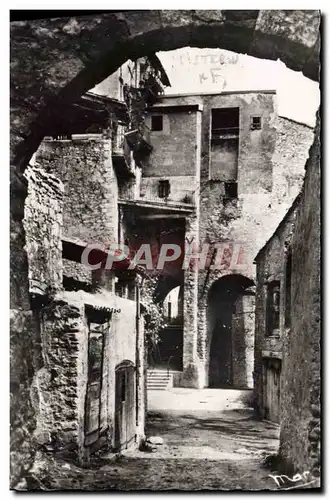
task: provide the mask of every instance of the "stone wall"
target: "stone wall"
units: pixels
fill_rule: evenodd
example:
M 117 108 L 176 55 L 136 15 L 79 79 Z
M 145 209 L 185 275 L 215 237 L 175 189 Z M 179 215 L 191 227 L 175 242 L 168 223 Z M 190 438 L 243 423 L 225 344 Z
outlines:
M 254 361 L 254 335 L 255 327 L 254 323 L 255 297 L 252 295 L 242 295 L 235 303 L 235 311 L 232 317 L 232 359 L 233 381 L 233 386 L 243 388 L 253 388 L 253 377 L 252 377 Z
M 320 164 L 320 121 L 316 129 L 316 138 L 310 151 L 310 155 L 306 167 L 306 173 L 302 195 L 296 218 L 295 229 L 292 240 L 292 289 L 291 296 L 292 326 L 284 348 L 285 356 L 283 362 L 283 377 L 284 381 L 282 413 L 281 417 L 280 454 L 287 467 L 292 466 L 297 472 L 308 470 L 315 476 L 319 476 L 320 462 L 320 423 L 321 413 L 320 406 L 321 376 L 320 369 L 321 365 L 320 326 L 321 303 L 320 266 L 320 236 L 321 232 L 320 213 L 320 183 L 321 179 Z
M 112 166 L 111 147 L 111 140 L 101 136 L 97 137 L 86 134 L 80 138 L 62 141 L 42 141 L 36 155 L 36 161 L 41 165 L 43 169 L 59 177 L 64 185 L 64 212 L 63 217 L 64 221 L 63 236 L 71 239 L 75 239 L 88 243 L 103 243 L 107 244 L 117 241 L 118 233 L 118 211 L 117 207 L 118 191 L 117 180 Z
M 163 177 L 180 176 L 194 176 L 196 172 L 196 150 L 198 137 L 197 130 L 197 111 L 183 111 L 173 112 L 159 107 L 150 110 L 146 119 L 146 124 L 151 128 L 151 120 L 154 115 L 161 115 L 163 118 L 163 128 L 159 131 L 150 130 L 150 140 L 153 147 L 153 151 L 145 165 L 143 172 L 143 176 L 150 177 L 158 176 Z
M 141 183 L 139 197 L 144 200 L 156 201 L 159 203 L 165 202 L 164 198 L 160 198 L 158 188 L 160 180 L 170 180 L 170 193 L 166 201 L 173 202 L 193 204 L 195 201 L 195 197 L 198 190 L 198 183 L 195 176 L 187 176 L 177 175 L 169 177 L 165 172 L 163 176 L 161 168 L 159 170 L 160 176 L 156 177 L 150 176 L 141 178 Z
M 81 456 L 83 437 L 83 416 L 81 412 L 84 406 L 83 392 L 87 374 L 87 348 L 88 328 L 83 304 L 74 304 L 62 299 L 53 302 L 40 311 L 41 334 L 43 349 L 44 366 L 37 374 L 37 386 L 39 397 L 38 434 L 38 441 L 40 445 L 44 445 L 56 452 L 70 452 L 75 456 Z
M 63 258 L 63 277 L 67 278 L 71 278 L 76 281 L 91 286 L 92 284 L 92 272 L 90 268 L 74 261 Z
M 32 466 L 37 448 L 34 436 L 37 424 L 36 409 L 36 404 L 32 397 L 31 390 L 36 370 L 42 365 L 40 343 L 38 339 L 38 324 L 31 311 L 12 309 L 10 315 L 10 440 L 10 488 L 23 489 L 30 486 L 29 470 Z
M 11 257 L 17 265 L 12 265 L 13 281 L 11 288 L 12 309 L 10 319 L 11 368 L 10 366 L 11 397 L 11 486 L 20 489 L 32 484 L 27 472 L 32 463 L 37 447 L 38 408 L 39 402 L 38 393 L 35 389 L 36 373 L 43 365 L 42 350 L 38 318 L 30 309 L 30 297 L 29 292 L 40 296 L 46 293 L 53 294 L 61 287 L 62 281 L 61 254 L 61 226 L 62 218 L 63 188 L 60 181 L 37 167 L 30 167 L 26 170 L 25 183 L 27 191 L 26 203 L 20 215 L 23 220 L 26 236 L 24 241 L 24 233 L 17 233 L 17 248 L 11 248 Z M 12 192 L 12 203 L 16 207 L 10 230 L 14 231 L 15 212 L 20 207 L 18 198 Z M 28 265 L 29 288 L 25 291 L 23 283 L 24 271 Z M 25 264 L 20 259 L 20 249 L 25 246 L 29 257 Z M 18 307 L 15 291 L 16 287 L 21 298 L 25 297 Z M 26 481 L 17 482 L 24 476 Z
M 138 393 L 132 411 L 136 420 L 136 400 L 138 406 L 138 417 L 136 423 L 136 435 L 135 444 L 139 444 L 144 435 L 144 322 L 142 316 L 139 321 L 139 336 L 137 341 L 136 324 L 136 303 L 104 291 L 93 295 L 79 290 L 79 292 L 63 292 L 57 295 L 54 301 L 40 311 L 39 316 L 43 349 L 44 366 L 38 371 L 34 386 L 37 401 L 38 425 L 36 431 L 37 443 L 55 452 L 84 462 L 89 459 L 90 452 L 85 442 L 85 405 L 88 375 L 88 314 L 85 307 L 91 308 L 99 313 L 110 311 L 109 328 L 105 335 L 104 366 L 107 371 L 106 383 L 102 385 L 102 414 L 108 427 L 103 445 L 111 449 L 114 445 L 115 407 L 115 369 L 121 362 L 129 360 L 135 366 L 138 379 L 135 383 Z M 139 357 L 137 358 L 136 342 L 138 342 Z M 117 311 L 111 313 L 111 307 Z
M 63 219 L 63 186 L 60 180 L 53 175 L 38 167 L 34 166 L 27 169 L 25 173 L 28 180 L 28 194 L 25 205 L 24 227 L 26 232 L 26 248 L 28 256 L 29 268 L 29 272 L 30 292 L 40 294 L 50 294 L 62 287 L 62 250 L 61 239 Z
M 297 198 L 295 202 L 272 236 L 265 245 L 259 252 L 256 258 L 256 271 L 257 275 L 256 282 L 255 323 L 254 369 L 254 392 L 256 409 L 262 417 L 265 413 L 265 403 L 263 371 L 264 357 L 273 357 L 282 359 L 283 355 L 283 344 L 287 336 L 289 335 L 285 328 L 285 295 L 286 279 L 285 275 L 286 265 L 286 245 L 289 245 L 293 233 L 296 214 L 299 198 Z M 266 330 L 266 311 L 267 289 L 268 284 L 274 281 L 278 281 L 280 285 L 280 304 L 279 329 L 272 335 L 268 336 Z M 281 396 L 283 393 L 285 380 L 282 373 L 281 390 Z M 268 356 L 262 355 L 265 350 Z

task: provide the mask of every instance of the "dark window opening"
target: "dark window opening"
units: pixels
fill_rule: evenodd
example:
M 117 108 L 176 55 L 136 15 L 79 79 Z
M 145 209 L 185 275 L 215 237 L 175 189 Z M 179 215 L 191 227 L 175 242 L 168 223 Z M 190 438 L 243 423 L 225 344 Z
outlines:
M 154 131 L 162 131 L 163 129 L 163 116 L 161 115 L 155 115 L 151 117 L 151 130 Z
M 259 116 L 252 116 L 251 119 L 251 130 L 260 130 L 261 128 L 261 117 Z
M 290 326 L 291 328 L 291 284 L 292 262 L 292 255 L 291 251 L 289 251 L 287 257 L 286 265 L 285 280 L 285 326 L 289 328 Z
M 126 398 L 126 371 L 123 371 L 121 374 L 121 392 L 120 396 L 121 402 L 125 402 Z
M 280 284 L 278 280 L 269 284 L 267 290 L 266 318 L 266 335 L 271 336 L 275 330 L 279 329 L 280 304 Z
M 158 190 L 158 196 L 161 198 L 166 198 L 169 196 L 170 192 L 170 184 L 169 180 L 161 180 L 163 181 L 159 181 Z
M 171 302 L 168 302 L 168 319 L 170 320 L 172 316 L 171 314 L 172 310 L 172 306 Z
M 212 109 L 212 139 L 216 139 L 218 137 L 224 137 L 233 136 L 237 137 L 239 133 L 239 108 L 219 108 L 215 109 Z
M 226 182 L 224 183 L 225 193 L 225 198 L 230 199 L 237 199 L 238 195 L 238 189 L 237 182 Z
M 82 290 L 91 293 L 92 291 L 92 286 L 90 283 L 81 281 L 76 279 L 75 278 L 63 275 L 62 285 L 63 285 L 64 290 L 69 291 L 77 291 Z

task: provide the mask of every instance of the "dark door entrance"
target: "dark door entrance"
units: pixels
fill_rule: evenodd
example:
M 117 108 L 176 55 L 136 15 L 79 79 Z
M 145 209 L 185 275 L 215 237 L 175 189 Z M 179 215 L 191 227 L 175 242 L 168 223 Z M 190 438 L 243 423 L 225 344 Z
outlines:
M 88 355 L 88 375 L 86 396 L 85 405 L 85 446 L 90 448 L 90 451 L 95 451 L 101 447 L 106 440 L 107 422 L 107 383 L 108 371 L 104 361 L 105 336 L 109 328 L 109 322 L 101 324 L 90 323 L 89 328 Z
M 280 385 L 281 363 L 280 359 L 266 359 L 264 363 L 264 418 L 274 422 L 279 423 L 280 421 Z
M 135 423 L 135 369 L 133 364 L 129 361 L 121 363 L 116 369 L 115 390 L 115 442 L 114 446 L 116 450 L 124 449 L 134 442 L 136 430 Z
M 159 341 L 150 351 L 148 357 L 148 365 L 152 368 L 156 367 L 159 368 L 164 368 L 178 371 L 182 371 L 183 345 L 183 327 L 174 325 L 164 328 L 159 334 Z
M 223 309 L 222 317 L 216 320 L 212 337 L 210 353 L 209 378 L 209 387 L 226 387 L 232 385 L 232 338 L 231 315 L 230 305 L 228 303 Z

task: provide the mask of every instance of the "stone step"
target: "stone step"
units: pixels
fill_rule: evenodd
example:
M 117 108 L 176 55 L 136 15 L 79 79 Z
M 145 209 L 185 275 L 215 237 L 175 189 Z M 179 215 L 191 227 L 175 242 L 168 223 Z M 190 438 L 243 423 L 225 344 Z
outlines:
M 166 390 L 173 387 L 173 375 L 165 370 L 147 370 L 147 390 Z

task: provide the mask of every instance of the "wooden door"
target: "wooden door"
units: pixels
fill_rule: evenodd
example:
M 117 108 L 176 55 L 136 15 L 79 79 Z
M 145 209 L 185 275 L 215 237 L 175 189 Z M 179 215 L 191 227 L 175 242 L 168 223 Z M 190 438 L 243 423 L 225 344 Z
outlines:
M 101 324 L 96 324 L 90 323 L 89 328 L 88 353 L 88 375 L 86 396 L 85 405 L 85 446 L 90 447 L 95 451 L 103 444 L 102 436 L 106 433 L 107 427 L 107 385 L 108 369 L 104 362 L 105 335 L 109 328 L 109 322 Z
M 281 365 L 281 361 L 276 359 L 269 359 L 265 364 L 265 386 L 264 388 L 265 392 L 264 399 L 265 403 L 264 408 L 265 409 L 264 414 L 265 418 L 271 421 L 278 423 L 280 422 L 280 383 Z
M 136 430 L 135 419 L 136 415 L 135 394 L 135 370 L 133 364 L 129 362 L 124 362 L 116 368 L 115 395 L 115 449 L 118 450 L 127 448 L 134 442 Z

